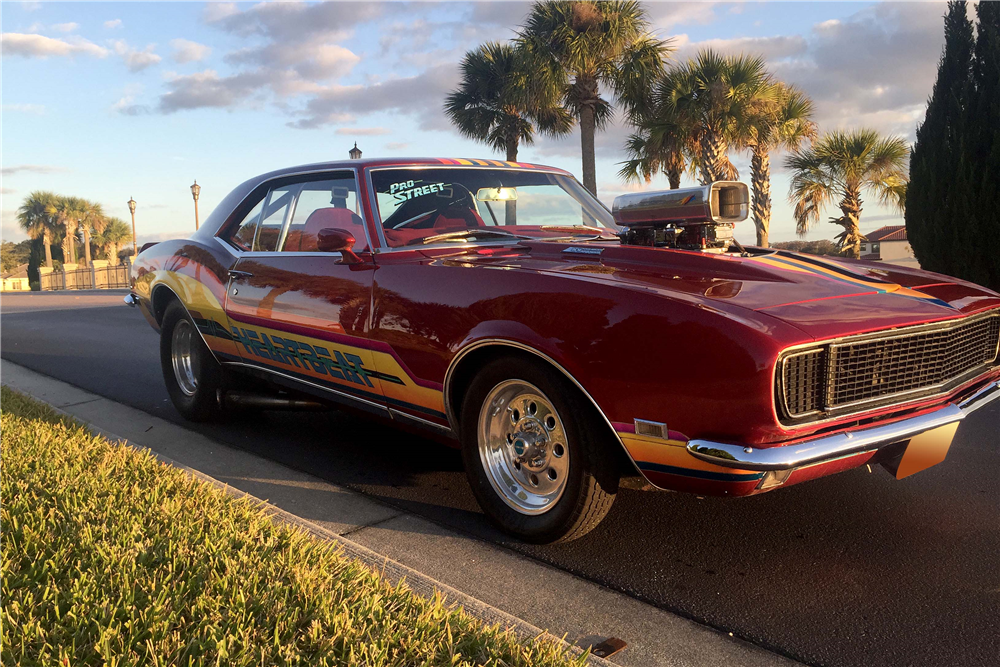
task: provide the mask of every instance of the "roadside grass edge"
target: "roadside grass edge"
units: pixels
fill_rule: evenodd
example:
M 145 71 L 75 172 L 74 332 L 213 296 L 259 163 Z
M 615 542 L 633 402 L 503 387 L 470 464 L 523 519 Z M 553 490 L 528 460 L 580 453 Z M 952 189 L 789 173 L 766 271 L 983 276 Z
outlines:
M 437 665 L 556 666 L 586 664 L 589 656 L 528 624 L 485 605 L 473 615 L 454 601 L 478 602 L 442 585 L 428 586 L 424 597 L 405 583 L 407 573 L 420 574 L 204 475 L 156 457 L 148 450 L 115 444 L 49 406 L 4 387 L 0 391 L 3 450 L 0 526 L 3 612 L 0 627 L 0 661 L 5 664 L 208 665 Z

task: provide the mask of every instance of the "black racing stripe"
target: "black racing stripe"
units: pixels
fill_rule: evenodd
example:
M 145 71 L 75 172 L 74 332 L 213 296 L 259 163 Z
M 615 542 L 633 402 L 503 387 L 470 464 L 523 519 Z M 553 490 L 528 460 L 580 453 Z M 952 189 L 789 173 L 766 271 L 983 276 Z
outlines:
M 857 281 L 859 280 L 868 281 L 889 285 L 896 284 L 880 278 L 874 278 L 866 276 L 862 277 L 855 273 L 834 264 L 829 264 L 807 257 L 798 255 L 781 250 L 777 250 L 775 254 L 779 256 L 810 264 L 841 275 L 847 278 Z

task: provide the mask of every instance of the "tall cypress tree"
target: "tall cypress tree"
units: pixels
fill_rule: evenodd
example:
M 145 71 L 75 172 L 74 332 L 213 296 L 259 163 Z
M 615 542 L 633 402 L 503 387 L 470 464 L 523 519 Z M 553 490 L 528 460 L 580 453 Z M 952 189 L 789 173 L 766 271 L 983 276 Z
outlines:
M 945 45 L 938 69 L 938 76 L 928 105 L 924 123 L 918 128 L 910 162 L 910 179 L 907 191 L 905 219 L 909 241 L 923 268 L 951 275 L 961 275 L 964 264 L 963 257 L 970 239 L 968 225 L 971 209 L 966 154 L 969 144 L 969 110 L 973 88 L 972 67 L 975 44 L 972 25 L 967 16 L 967 3 L 963 0 L 949 2 L 945 23 Z
M 975 249 L 968 254 L 969 270 L 963 277 L 1000 291 L 1000 183 L 1000 77 L 1000 3 L 980 2 L 977 6 L 978 27 L 973 70 L 974 90 L 970 106 L 970 128 L 973 139 L 969 145 L 971 157 L 968 162 L 970 172 L 972 215 L 972 237 L 966 241 Z

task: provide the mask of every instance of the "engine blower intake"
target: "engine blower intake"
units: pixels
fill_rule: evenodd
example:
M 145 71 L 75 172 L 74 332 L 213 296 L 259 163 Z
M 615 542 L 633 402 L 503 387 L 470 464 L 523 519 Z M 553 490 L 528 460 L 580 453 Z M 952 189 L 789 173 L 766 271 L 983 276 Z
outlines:
M 735 223 L 747 219 L 749 210 L 749 190 L 745 184 L 733 181 L 718 181 L 701 187 L 629 194 L 617 197 L 613 204 L 613 215 L 617 224 L 625 229 L 619 234 L 622 244 L 652 247 L 664 247 L 718 253 L 726 253 L 734 242 L 733 233 Z

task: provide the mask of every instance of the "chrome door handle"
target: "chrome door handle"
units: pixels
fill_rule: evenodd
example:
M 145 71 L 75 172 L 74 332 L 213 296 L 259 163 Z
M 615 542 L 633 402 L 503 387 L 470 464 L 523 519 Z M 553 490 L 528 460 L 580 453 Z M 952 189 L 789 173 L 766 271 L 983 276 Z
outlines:
M 231 279 L 238 279 L 249 278 L 253 276 L 253 274 L 249 272 L 229 269 L 228 274 Z

